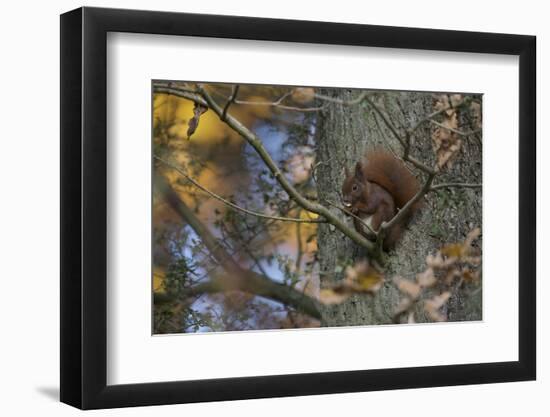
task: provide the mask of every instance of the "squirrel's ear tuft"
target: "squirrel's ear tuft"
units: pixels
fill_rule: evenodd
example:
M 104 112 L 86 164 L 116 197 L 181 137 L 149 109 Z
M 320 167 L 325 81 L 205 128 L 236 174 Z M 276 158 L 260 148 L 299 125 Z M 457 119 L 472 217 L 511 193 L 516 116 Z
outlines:
M 356 178 L 361 180 L 363 177 L 363 167 L 362 162 L 358 161 L 356 164 L 355 169 L 355 176 Z

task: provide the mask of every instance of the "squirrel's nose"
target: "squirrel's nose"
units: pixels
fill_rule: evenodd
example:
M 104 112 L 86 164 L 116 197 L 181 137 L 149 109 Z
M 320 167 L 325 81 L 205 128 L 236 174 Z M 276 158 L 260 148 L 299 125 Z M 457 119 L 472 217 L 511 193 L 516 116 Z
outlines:
M 344 206 L 348 208 L 350 208 L 352 205 L 352 203 L 348 201 L 343 201 Z

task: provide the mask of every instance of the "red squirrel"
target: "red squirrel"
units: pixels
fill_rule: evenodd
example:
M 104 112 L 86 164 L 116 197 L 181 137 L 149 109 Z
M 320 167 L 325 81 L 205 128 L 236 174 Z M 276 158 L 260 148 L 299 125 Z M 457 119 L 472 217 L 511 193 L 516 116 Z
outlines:
M 357 162 L 354 173 L 350 173 L 346 166 L 346 177 L 342 187 L 343 203 L 346 209 L 369 225 L 371 229 L 377 232 L 383 222 L 389 222 L 396 214 L 420 189 L 419 183 L 415 176 L 408 170 L 403 161 L 397 158 L 387 151 L 376 149 L 367 153 L 367 163 Z M 386 251 L 394 247 L 402 232 L 403 228 L 413 215 L 421 206 L 421 202 L 417 201 L 408 215 L 401 221 L 390 229 L 385 237 L 383 246 Z M 356 230 L 371 241 L 376 237 L 354 216 L 354 225 Z

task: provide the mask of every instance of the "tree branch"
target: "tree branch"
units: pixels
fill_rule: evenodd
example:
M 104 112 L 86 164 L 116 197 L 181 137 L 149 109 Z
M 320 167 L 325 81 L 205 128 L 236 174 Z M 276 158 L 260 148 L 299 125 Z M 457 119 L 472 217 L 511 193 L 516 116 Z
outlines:
M 220 201 L 229 207 L 235 210 L 240 211 L 252 216 L 280 221 L 303 223 L 326 223 L 326 221 L 322 219 L 305 219 L 285 217 L 268 215 L 261 213 L 249 210 L 227 200 L 203 186 L 174 164 L 156 155 L 152 156 L 167 166 L 173 169 L 196 187 L 212 197 Z
M 303 112 L 314 112 L 319 111 L 323 109 L 323 107 L 304 107 L 290 106 L 282 104 L 283 101 L 292 94 L 292 90 L 282 95 L 281 97 L 274 101 L 260 101 L 240 100 L 234 99 L 233 102 L 240 105 L 247 105 L 262 106 L 275 107 L 284 110 Z M 215 93 L 216 95 L 220 94 Z
M 352 212 L 344 207 L 339 206 L 336 204 L 328 200 L 323 200 L 329 205 L 338 209 L 344 213 L 354 218 L 360 222 L 362 226 L 366 228 L 371 234 L 376 235 L 376 233 L 368 223 L 366 223 L 363 219 L 356 215 Z
M 480 132 L 481 132 L 481 128 L 470 132 L 464 132 L 450 127 L 436 121 L 430 118 L 429 122 L 439 127 L 447 130 L 454 133 L 465 137 L 473 135 L 475 135 Z
M 378 114 L 390 131 L 402 146 L 403 148 L 403 155 L 402 159 L 409 162 L 417 168 L 421 170 L 429 175 L 435 174 L 436 171 L 418 160 L 410 155 L 410 136 L 412 133 L 412 131 L 406 133 L 406 137 L 404 138 L 398 133 L 396 129 L 386 116 L 370 98 L 366 95 L 365 100 L 375 111 Z
M 323 110 L 325 106 L 311 107 L 299 107 L 284 105 L 282 103 L 286 98 L 292 94 L 292 92 L 286 93 L 274 102 L 249 101 L 239 100 L 234 102 L 238 104 L 260 105 L 277 107 L 282 109 L 289 110 L 307 112 L 313 112 Z M 314 97 L 318 99 L 326 102 L 330 102 L 346 106 L 350 106 L 355 105 L 361 103 L 365 98 L 368 92 L 362 92 L 359 96 L 354 99 L 346 101 L 323 95 L 316 93 L 315 92 Z
M 371 99 L 367 96 L 366 95 L 365 100 L 373 109 L 378 114 L 390 131 L 403 147 L 406 149 L 407 145 L 405 141 L 397 131 L 396 129 L 387 117 Z
M 428 177 L 422 188 L 418 191 L 412 199 L 407 202 L 389 222 L 384 222 L 381 226 L 381 230 L 387 230 L 403 219 L 408 213 L 415 204 L 417 202 L 427 193 L 429 192 L 432 183 L 435 176 L 435 174 L 433 174 L 428 176 Z
M 423 124 L 427 122 L 431 122 L 433 118 L 449 110 L 454 109 L 458 109 L 467 106 L 474 100 L 470 99 L 471 100 L 464 99 L 459 105 L 455 106 L 451 104 L 445 107 L 433 112 L 422 119 L 416 123 L 414 127 L 410 129 L 410 134 L 414 134 L 417 129 Z M 449 102 L 450 104 L 450 99 Z
M 323 110 L 324 106 L 314 107 L 303 107 L 291 106 L 280 104 L 278 99 L 276 102 L 264 102 L 256 101 L 236 100 L 234 103 L 244 105 L 255 105 L 275 107 L 284 110 L 303 112 L 315 112 Z
M 224 122 L 225 121 L 228 109 L 233 102 L 235 102 L 239 89 L 239 85 L 234 85 L 233 88 L 232 93 L 229 99 L 223 109 L 222 115 L 221 118 Z
M 223 277 L 215 276 L 204 289 L 212 292 L 234 290 L 238 290 L 264 297 L 289 305 L 304 313 L 316 318 L 321 318 L 318 301 L 295 289 L 275 282 L 265 276 L 241 267 L 211 233 L 208 229 L 196 216 L 193 212 L 179 197 L 165 178 L 160 175 L 155 176 L 155 189 L 163 195 L 169 205 L 184 221 L 188 223 L 201 239 L 204 244 L 226 273 Z
M 434 173 L 429 175 L 422 188 L 416 193 L 414 197 L 405 204 L 390 221 L 382 223 L 376 235 L 376 246 L 375 255 L 379 258 L 381 258 L 384 239 L 390 228 L 391 228 L 404 219 L 412 209 L 413 206 L 426 194 L 430 191 L 431 185 L 436 174 Z
M 323 101 L 330 102 L 347 106 L 355 105 L 361 103 L 367 96 L 367 92 L 363 91 L 359 96 L 354 99 L 350 100 L 343 100 L 336 98 L 319 94 L 317 92 L 314 96 L 314 97 Z
M 158 86 L 154 84 L 154 92 L 157 93 L 172 95 L 190 100 L 203 106 L 208 107 L 206 101 L 199 95 L 194 92 L 191 92 L 186 89 L 180 89 L 176 87 Z
M 228 114 L 225 123 L 243 137 L 253 148 L 288 195 L 299 205 L 306 210 L 317 214 L 323 217 L 331 224 L 359 245 L 371 251 L 374 247 L 372 243 L 355 230 L 347 226 L 347 224 L 325 207 L 319 204 L 308 200 L 301 195 L 280 170 L 271 157 L 263 145 L 260 139 L 240 122 Z M 223 110 L 214 100 L 202 86 L 198 85 L 198 90 L 210 109 L 221 117 Z
M 428 191 L 433 191 L 438 189 L 447 188 L 481 188 L 483 184 L 471 183 L 462 183 L 456 182 L 458 183 L 444 183 L 438 184 L 431 186 L 430 190 Z

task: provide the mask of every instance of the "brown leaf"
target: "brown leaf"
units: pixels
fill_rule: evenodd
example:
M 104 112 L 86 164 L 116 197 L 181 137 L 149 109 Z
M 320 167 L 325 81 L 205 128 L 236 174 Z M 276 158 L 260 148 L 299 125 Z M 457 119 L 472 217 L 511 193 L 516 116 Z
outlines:
M 379 290 L 384 281 L 383 275 L 379 272 L 366 261 L 361 261 L 352 266 L 346 268 L 346 272 L 345 281 L 358 292 L 375 292 Z
M 421 273 L 417 274 L 416 278 L 417 282 L 420 286 L 425 288 L 433 286 L 437 281 L 434 275 L 434 272 L 432 268 L 428 268 L 427 270 Z
M 208 107 L 203 106 L 200 104 L 195 102 L 193 110 L 193 117 L 189 120 L 188 124 L 187 137 L 188 141 L 190 138 L 195 132 L 198 127 L 200 118 L 201 115 L 205 113 L 208 109 Z
M 400 301 L 396 309 L 394 315 L 399 316 L 408 310 L 412 305 L 412 301 L 409 297 L 405 297 L 400 300 Z
M 467 250 L 462 243 L 455 243 L 453 244 L 448 244 L 441 248 L 441 254 L 445 256 L 450 257 L 460 258 L 465 255 L 465 251 Z
M 401 277 L 394 277 L 394 281 L 399 290 L 404 293 L 409 295 L 412 299 L 417 299 L 421 292 L 421 286 L 411 281 Z
M 465 240 L 464 245 L 470 247 L 475 239 L 477 239 L 479 236 L 481 232 L 480 228 L 476 228 L 471 231 L 468 234 Z
M 473 118 L 473 122 L 475 129 L 481 129 L 482 127 L 482 116 L 481 107 L 480 103 L 473 101 L 470 105 L 470 110 L 472 114 Z
M 311 102 L 314 98 L 315 96 L 315 92 L 314 88 L 304 87 L 297 87 L 299 88 L 294 88 L 292 91 L 291 96 L 293 100 L 294 101 L 299 104 L 307 104 Z
M 481 257 L 479 256 L 466 256 L 463 260 L 464 262 L 469 264 L 472 266 L 479 266 L 481 263 Z
M 339 304 L 346 300 L 346 299 L 350 297 L 351 293 L 343 292 L 338 292 L 333 289 L 329 288 L 324 288 L 326 289 L 321 289 L 319 295 L 319 299 L 321 303 L 326 305 Z
M 462 94 L 454 94 L 450 95 L 450 103 L 452 107 L 456 107 L 461 106 L 464 100 Z
M 429 254 L 426 258 L 426 262 L 429 267 L 436 269 L 446 269 L 451 267 L 458 262 L 458 258 L 452 257 L 444 259 L 440 251 L 439 251 L 434 255 Z
M 320 290 L 319 300 L 324 304 L 328 305 L 341 303 L 354 294 L 367 294 L 374 295 L 382 286 L 384 282 L 384 276 L 365 261 L 361 261 L 352 266 L 346 268 L 344 279 L 337 283 L 329 287 Z
M 449 129 L 458 130 L 458 117 L 459 115 L 457 107 L 464 101 L 462 95 L 456 94 L 450 96 L 445 94 L 435 96 L 434 107 L 436 111 L 447 109 L 441 115 L 442 119 L 440 123 L 441 125 L 434 129 L 432 136 L 432 142 L 433 148 L 436 154 L 437 166 L 440 170 L 451 167 L 453 159 L 461 149 L 462 141 L 457 133 Z
M 460 273 L 459 272 L 456 268 L 451 268 L 453 269 L 448 270 L 444 280 L 443 280 L 446 285 L 451 285 L 455 278 L 459 278 L 460 277 Z
M 464 268 L 462 271 L 462 278 L 463 278 L 465 282 L 472 283 L 477 283 L 479 280 L 480 274 L 479 276 L 479 271 L 473 271 L 468 268 Z
M 439 310 L 448 300 L 452 294 L 448 291 L 443 293 L 428 300 L 424 300 L 424 308 L 429 317 L 433 320 L 438 322 L 447 320 L 446 318 Z
M 463 259 L 467 257 L 471 254 L 472 250 L 471 244 L 478 237 L 480 233 L 480 229 L 476 228 L 469 232 L 464 242 L 462 243 L 456 243 L 445 245 L 441 250 L 441 254 L 448 257 L 453 257 Z

